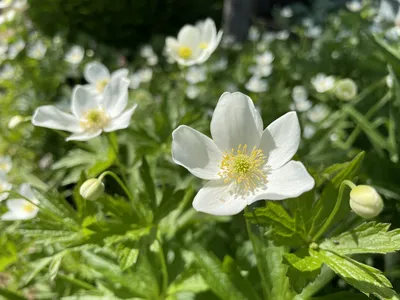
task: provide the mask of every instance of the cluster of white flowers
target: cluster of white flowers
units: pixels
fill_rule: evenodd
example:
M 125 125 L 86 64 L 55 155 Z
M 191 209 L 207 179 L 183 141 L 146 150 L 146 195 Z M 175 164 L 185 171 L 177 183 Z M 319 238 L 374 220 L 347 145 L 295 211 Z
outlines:
M 266 50 L 260 54 L 255 56 L 255 65 L 249 67 L 249 72 L 253 75 L 245 85 L 246 89 L 250 91 L 258 93 L 268 91 L 268 82 L 262 78 L 271 75 L 273 67 L 272 64 L 275 57 L 270 51 Z
M 307 89 L 303 86 L 295 86 L 292 91 L 293 106 L 292 104 L 291 108 L 293 109 L 300 112 L 308 111 L 312 106 L 312 102 L 308 99 L 308 93 Z
M 79 85 L 75 87 L 72 96 L 71 109 L 71 113 L 64 112 L 54 106 L 48 105 L 39 107 L 35 112 L 32 119 L 32 123 L 37 126 L 67 131 L 73 133 L 65 140 L 77 140 L 86 141 L 99 135 L 103 132 L 109 132 L 121 129 L 128 128 L 131 117 L 136 107 L 136 104 L 127 110 L 128 100 L 128 92 L 129 80 L 127 79 L 128 69 L 120 69 L 110 74 L 109 70 L 103 65 L 97 62 L 92 62 L 85 67 L 84 76 L 89 83 L 83 86 Z
M 151 45 L 145 45 L 140 49 L 140 53 L 141 57 L 145 58 L 147 63 L 149 66 L 153 66 L 157 65 L 158 61 L 158 57 L 154 51 Z
M 150 68 L 142 68 L 131 74 L 129 78 L 130 79 L 130 83 L 129 87 L 132 89 L 135 89 L 139 87 L 141 83 L 147 83 L 151 81 L 153 74 L 153 70 Z

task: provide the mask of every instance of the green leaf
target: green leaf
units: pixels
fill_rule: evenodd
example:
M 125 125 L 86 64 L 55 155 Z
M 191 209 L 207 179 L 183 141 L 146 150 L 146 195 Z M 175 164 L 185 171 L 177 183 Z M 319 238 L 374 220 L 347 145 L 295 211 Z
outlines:
M 139 255 L 139 249 L 123 247 L 123 248 L 118 251 L 118 258 L 120 266 L 122 270 L 125 270 L 129 268 L 135 264 Z
M 381 53 L 384 57 L 387 62 L 392 65 L 396 68 L 396 72 L 400 70 L 400 53 L 386 42 L 382 39 L 375 35 L 372 36 L 372 38 L 369 34 L 368 36 L 374 43 L 380 51 Z
M 326 250 L 331 250 L 339 254 L 375 253 L 385 253 L 394 252 L 400 250 L 400 229 L 396 229 L 392 231 L 388 231 L 390 224 L 369 222 L 362 224 L 356 228 L 343 233 L 336 237 L 328 239 L 320 244 L 320 248 Z
M 39 260 L 33 262 L 29 264 L 31 268 L 31 270 L 25 274 L 23 278 L 20 281 L 19 286 L 22 287 L 28 285 L 40 272 L 43 269 L 51 262 L 52 258 L 53 257 L 46 257 Z
M 259 296 L 254 289 L 252 284 L 246 278 L 241 275 L 240 270 L 238 266 L 235 262 L 233 258 L 229 256 L 225 256 L 223 261 L 222 266 L 223 271 L 227 274 L 233 283 L 238 289 L 242 294 L 246 296 L 246 298 L 255 300 L 259 299 L 261 300 Z
M 196 294 L 209 290 L 208 284 L 204 281 L 203 277 L 194 270 L 188 270 L 178 276 L 169 286 L 167 292 L 168 295 L 172 295 L 177 294 L 183 292 L 192 292 Z
M 313 300 L 345 300 L 349 299 L 354 300 L 366 300 L 370 299 L 369 297 L 365 295 L 360 293 L 346 292 L 338 292 L 340 293 L 336 293 L 321 297 L 310 298 Z
M 313 217 L 312 223 L 310 231 L 310 236 L 314 236 L 320 229 L 324 224 L 331 213 L 336 203 L 338 197 L 339 187 L 342 182 L 346 179 L 351 180 L 356 176 L 360 167 L 365 154 L 361 151 L 352 161 L 345 163 L 345 167 L 340 170 L 328 183 L 323 190 L 319 199 L 315 204 L 312 210 L 311 214 Z M 341 221 L 345 215 L 349 213 L 350 209 L 348 201 L 342 201 L 342 204 L 331 225 L 331 226 L 337 222 Z
M 320 249 L 321 250 L 316 250 L 310 249 L 310 254 L 314 257 L 322 261 L 338 275 L 344 279 L 348 283 L 367 295 L 372 294 L 382 299 L 390 299 L 396 295 L 395 291 L 391 290 L 392 286 L 389 280 L 384 276 L 380 270 L 358 262 L 348 257 L 342 256 L 333 252 Z
M 58 255 L 54 256 L 54 257 L 50 264 L 49 268 L 49 272 L 50 280 L 53 281 L 56 277 L 60 268 L 63 257 L 67 252 L 63 251 Z
M 142 160 L 142 164 L 140 168 L 140 171 L 141 177 L 145 186 L 145 189 L 147 194 L 150 201 L 150 206 L 152 207 L 153 211 L 156 207 L 157 202 L 155 188 L 154 182 L 150 172 L 150 168 L 148 163 L 145 157 L 143 157 Z
M 241 293 L 239 291 L 226 273 L 223 271 L 221 263 L 215 255 L 206 251 L 206 250 L 199 246 L 193 247 L 193 252 L 195 256 L 197 264 L 199 268 L 198 271 L 201 275 L 205 281 L 215 294 L 222 299 L 226 299 L 239 300 L 248 299 Z
M 295 219 L 292 218 L 279 202 L 267 201 L 265 207 L 256 208 L 253 212 L 246 212 L 245 217 L 254 224 L 270 226 L 270 230 L 267 234 L 279 245 L 286 245 L 294 247 L 302 246 L 308 242 L 307 237 L 301 229 Z
M 157 222 L 164 218 L 166 216 L 175 209 L 176 209 L 178 205 L 183 199 L 186 191 L 182 190 L 179 190 L 175 192 L 173 187 L 166 187 L 163 192 L 163 194 L 161 202 L 155 213 L 154 221 Z
M 4 289 L 0 287 L 0 295 L 5 297 L 5 299 L 10 300 L 27 300 L 26 298 L 19 294 L 18 294 L 15 292 L 5 289 Z
M 289 265 L 289 269 L 287 274 L 292 287 L 299 294 L 307 284 L 314 281 L 319 274 L 322 266 L 322 261 L 314 257 L 310 256 L 307 248 L 303 248 L 298 251 L 294 253 L 284 253 L 284 262 Z

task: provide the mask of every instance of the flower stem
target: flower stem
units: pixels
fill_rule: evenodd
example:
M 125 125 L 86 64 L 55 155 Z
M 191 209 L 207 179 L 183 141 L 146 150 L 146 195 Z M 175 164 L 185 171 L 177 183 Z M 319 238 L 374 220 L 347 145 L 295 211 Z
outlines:
M 123 165 L 119 159 L 118 153 L 118 149 L 115 146 L 113 140 L 114 138 L 115 140 L 116 136 L 114 133 L 110 133 L 106 135 L 109 142 L 109 144 L 113 151 L 115 155 L 115 162 L 118 168 L 120 169 L 122 178 L 125 183 L 128 183 L 127 179 L 125 174 L 126 170 L 125 166 Z
M 161 271 L 163 279 L 163 287 L 161 295 L 161 299 L 164 299 L 165 293 L 167 292 L 168 286 L 168 280 L 169 282 L 168 275 L 167 265 L 166 263 L 163 249 L 160 241 L 158 241 L 159 245 L 159 250 L 158 252 L 161 265 Z
M 322 268 L 321 273 L 316 279 L 315 281 L 307 285 L 303 290 L 299 296 L 303 299 L 308 299 L 319 291 L 327 284 L 336 276 L 334 272 L 330 269 L 328 268 Z
M 315 241 L 319 239 L 325 232 L 328 229 L 337 213 L 338 212 L 342 202 L 344 189 L 346 185 L 352 189 L 357 186 L 354 183 L 348 180 L 344 180 L 340 185 L 339 190 L 338 197 L 335 205 L 331 213 L 328 218 L 324 224 L 320 229 L 314 236 L 312 240 Z

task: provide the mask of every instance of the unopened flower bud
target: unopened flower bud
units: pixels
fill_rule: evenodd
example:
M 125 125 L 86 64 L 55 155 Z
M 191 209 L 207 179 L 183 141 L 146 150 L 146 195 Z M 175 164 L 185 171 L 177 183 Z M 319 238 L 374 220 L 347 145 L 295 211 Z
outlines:
M 15 128 L 23 122 L 24 122 L 24 117 L 20 116 L 21 115 L 17 115 L 13 117 L 9 120 L 8 124 L 8 128 L 10 129 L 14 129 Z
M 80 195 L 84 198 L 88 200 L 92 200 L 92 201 L 96 200 L 103 195 L 105 187 L 101 180 L 100 180 L 96 178 L 86 180 L 81 186 L 80 189 Z
M 366 219 L 372 218 L 378 215 L 382 210 L 384 206 L 383 202 L 380 196 L 374 188 L 370 186 L 366 185 L 358 185 L 351 190 L 350 195 L 350 206 L 355 213 L 360 216 Z
M 342 79 L 337 82 L 335 88 L 335 94 L 337 98 L 344 101 L 348 101 L 355 97 L 357 94 L 357 86 L 355 82 L 351 79 Z

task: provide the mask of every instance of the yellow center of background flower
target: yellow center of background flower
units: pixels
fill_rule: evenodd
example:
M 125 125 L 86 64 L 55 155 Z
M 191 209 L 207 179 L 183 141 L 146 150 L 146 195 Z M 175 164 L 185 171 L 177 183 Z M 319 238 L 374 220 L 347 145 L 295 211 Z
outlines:
M 101 93 L 102 92 L 103 92 L 105 88 L 109 81 L 108 79 L 104 79 L 99 81 L 96 83 L 96 90 Z
M 35 206 L 31 203 L 27 203 L 23 205 L 23 210 L 28 213 L 30 213 L 34 211 L 35 210 Z
M 242 188 L 242 191 L 248 192 L 254 190 L 261 183 L 267 183 L 267 179 L 268 167 L 265 166 L 266 162 L 266 158 L 264 155 L 262 150 L 254 147 L 250 153 L 249 152 L 246 145 L 239 145 L 237 150 L 233 149 L 229 152 L 224 152 L 222 160 L 220 164 L 220 170 L 219 174 L 225 183 L 233 182 Z
M 181 58 L 187 59 L 191 57 L 192 56 L 192 52 L 191 48 L 184 46 L 183 46 L 179 48 L 178 53 Z
M 110 121 L 110 119 L 103 109 L 99 108 L 100 109 L 93 109 L 86 112 L 83 117 L 80 123 L 81 127 L 88 131 L 95 131 L 101 129 L 102 129 L 108 125 Z

